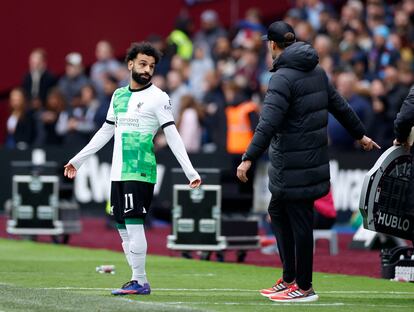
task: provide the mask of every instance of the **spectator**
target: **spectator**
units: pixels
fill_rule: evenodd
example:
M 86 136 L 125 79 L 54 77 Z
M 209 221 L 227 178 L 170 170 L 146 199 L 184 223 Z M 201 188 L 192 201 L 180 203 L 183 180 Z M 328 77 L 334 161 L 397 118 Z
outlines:
M 368 0 L 366 6 L 366 23 L 368 27 L 371 31 L 375 31 L 375 28 L 381 25 L 391 26 L 393 23 L 390 13 L 389 9 L 386 4 L 383 0 Z
M 236 64 L 236 70 L 234 78 L 239 87 L 245 90 L 250 97 L 254 92 L 259 91 L 259 84 L 258 80 L 259 76 L 259 59 L 257 51 L 253 49 L 249 48 L 243 49 L 240 57 Z
M 105 74 L 103 78 L 103 93 L 97 96 L 100 104 L 96 112 L 94 119 L 95 123 L 98 128 L 102 126 L 106 119 L 107 112 L 109 108 L 112 96 L 114 92 L 118 87 L 119 82 L 116 77 L 109 74 Z
M 180 110 L 178 118 L 177 127 L 186 149 L 190 153 L 195 153 L 200 152 L 202 140 L 202 126 L 204 114 L 202 107 L 198 104 L 193 96 L 189 95 L 185 95 L 181 97 Z
M 332 57 L 334 61 L 334 64 L 338 64 L 338 57 L 333 51 L 332 45 L 332 41 L 329 36 L 322 34 L 320 34 L 315 37 L 313 45 L 318 54 L 320 62 L 324 62 L 324 59 Z
M 227 37 L 219 37 L 214 48 L 213 55 L 216 68 L 220 76 L 225 77 L 231 77 L 235 74 L 236 70 L 236 64 L 235 60 L 232 55 L 233 51 L 235 51 L 231 49 L 231 43 Z
M 168 90 L 167 89 L 166 84 L 166 80 L 164 76 L 160 75 L 154 75 L 152 79 L 152 83 L 159 88 L 164 91 Z
M 373 47 L 369 54 L 369 69 L 373 75 L 380 79 L 384 79 L 384 69 L 389 65 L 395 66 L 398 59 L 399 61 L 400 56 L 399 52 L 392 46 L 388 40 L 390 35 L 390 31 L 388 27 L 384 25 L 379 25 L 374 28 Z
M 251 37 L 250 33 L 254 32 L 258 33 L 260 36 L 266 33 L 266 29 L 262 23 L 262 19 L 260 10 L 256 8 L 251 8 L 246 11 L 245 18 L 238 23 L 237 28 L 238 31 L 236 37 L 236 44 L 238 41 L 238 45 L 242 45 L 245 39 Z
M 191 92 L 198 101 L 202 99 L 204 95 L 204 91 L 203 87 L 205 75 L 207 71 L 213 70 L 214 64 L 210 57 L 206 52 L 206 45 L 199 45 L 201 46 L 196 45 L 195 47 L 193 59 L 190 64 L 189 85 Z
M 351 28 L 347 28 L 346 30 L 345 28 L 343 35 L 343 39 L 339 44 L 339 49 L 340 63 L 342 67 L 347 69 L 348 70 L 350 69 L 351 65 L 351 61 L 354 57 L 355 55 L 359 53 L 363 53 L 359 47 L 358 45 L 357 38 L 357 34 L 355 30 Z
M 182 83 L 188 85 L 189 81 L 190 73 L 190 61 L 184 59 L 177 54 L 176 54 L 172 57 L 171 64 L 171 71 L 176 71 L 180 74 L 182 79 Z
M 59 80 L 58 85 L 59 89 L 65 97 L 66 102 L 70 104 L 72 100 L 76 95 L 80 94 L 81 88 L 88 84 L 89 80 L 87 76 L 83 73 L 82 55 L 77 52 L 72 52 L 67 54 L 65 58 L 66 62 L 65 70 L 65 74 Z
M 292 25 L 292 27 L 296 28 L 297 24 L 301 21 L 305 20 L 306 19 L 306 15 L 305 12 L 295 7 L 288 10 L 285 16 L 284 21 Z
M 362 51 L 355 53 L 351 59 L 350 60 L 350 66 L 351 64 L 350 70 L 357 76 L 360 85 L 362 84 L 361 88 L 368 89 L 373 77 L 369 75 L 368 68 L 368 59 L 366 54 Z M 365 91 L 368 95 L 369 89 Z
M 371 95 L 373 103 L 374 117 L 373 115 L 372 131 L 378 138 L 379 144 L 383 143 L 383 146 L 390 146 L 393 139 L 393 120 L 395 119 L 403 101 L 409 92 L 408 88 L 399 82 L 398 72 L 396 68 L 391 66 L 387 66 L 384 71 L 384 81 L 378 80 L 373 81 L 371 89 Z
M 259 108 L 257 104 L 250 100 L 239 86 L 233 81 L 226 81 L 223 86 L 224 94 L 226 99 L 227 105 L 225 110 L 227 119 L 227 152 L 231 154 L 243 154 L 251 140 L 255 129 L 259 120 Z M 237 161 L 236 166 L 237 168 L 238 163 Z
M 320 22 L 319 18 L 320 14 L 324 11 L 325 7 L 324 3 L 322 1 L 318 0 L 306 0 L 305 13 L 306 11 L 307 18 L 312 27 L 315 31 L 318 31 L 320 27 Z
M 10 113 L 6 123 L 7 131 L 6 130 L 7 135 L 5 145 L 6 147 L 11 149 L 16 148 L 21 149 L 25 149 L 31 146 L 35 141 L 37 134 L 37 124 L 34 112 L 28 108 L 27 100 L 23 88 L 14 88 L 10 93 L 9 99 Z
M 193 26 L 191 20 L 186 16 L 179 16 L 176 21 L 175 25 L 175 29 L 172 31 L 168 37 L 168 44 L 174 47 L 174 49 L 181 58 L 185 60 L 190 60 L 192 56 L 193 52 L 193 44 L 190 38 Z
M 147 39 L 148 43 L 149 42 L 157 49 L 162 53 L 162 57 L 157 65 L 156 69 L 155 70 L 154 76 L 159 75 L 163 76 L 165 77 L 170 69 L 171 64 L 171 60 L 175 52 L 171 47 L 167 45 L 167 43 L 165 39 L 159 35 L 155 34 L 151 34 Z
M 295 30 L 296 34 L 297 32 L 298 40 L 310 43 L 312 42 L 315 36 L 315 32 L 310 23 L 306 21 L 301 21 L 296 25 Z
M 220 37 L 218 37 L 212 50 L 212 58 L 215 64 L 220 60 L 227 59 L 232 56 L 231 55 L 231 44 L 228 38 L 224 36 Z
M 91 66 L 90 76 L 93 83 L 99 96 L 103 94 L 104 83 L 106 75 L 110 75 L 116 78 L 120 85 L 126 85 L 128 80 L 128 71 L 122 63 L 115 59 L 113 52 L 113 48 L 109 41 L 102 40 L 97 43 L 95 53 L 97 61 Z
M 339 93 L 342 96 L 347 100 L 349 104 L 358 116 L 366 127 L 369 123 L 370 116 L 372 115 L 371 106 L 368 100 L 356 94 L 355 89 L 357 78 L 353 72 L 345 72 L 339 74 L 336 80 L 336 86 Z M 328 124 L 328 132 L 330 144 L 332 146 L 339 149 L 346 149 L 351 150 L 356 147 L 354 140 L 340 123 L 330 114 Z
M 176 121 L 179 114 L 182 95 L 183 96 L 187 94 L 191 94 L 189 88 L 183 83 L 183 79 L 181 74 L 175 70 L 171 70 L 167 75 L 167 88 L 168 92 L 167 92 L 170 97 L 172 108 L 172 113 Z
M 83 145 L 87 144 L 97 129 L 94 119 L 99 106 L 99 102 L 96 97 L 96 93 L 94 87 L 90 84 L 83 86 L 80 92 L 80 99 L 78 102 L 74 102 L 69 112 L 65 114 L 68 121 L 61 121 L 68 126 L 62 131 L 66 133 L 65 140 L 65 144 Z
M 212 152 L 216 150 L 225 151 L 226 147 L 226 135 L 222 135 L 226 133 L 225 99 L 220 78 L 220 74 L 214 70 L 206 73 L 205 80 L 205 94 L 202 103 L 206 112 L 204 120 L 205 129 L 206 131 L 202 142 L 206 143 L 203 148 L 208 152 Z
M 56 83 L 56 79 L 54 75 L 48 71 L 47 66 L 47 55 L 45 49 L 37 48 L 32 51 L 29 57 L 29 72 L 25 75 L 23 79 L 22 86 L 30 102 L 31 106 L 36 110 L 42 108 L 45 102 L 47 95 L 49 91 Z
M 67 126 L 65 122 L 66 120 L 64 112 L 66 105 L 65 99 L 63 95 L 58 88 L 53 88 L 49 93 L 46 100 L 45 108 L 40 114 L 40 119 L 43 124 L 41 136 L 40 140 L 42 145 L 60 145 L 63 143 L 65 130 Z
M 252 9 L 247 10 L 244 20 L 240 21 L 237 27 L 237 34 L 233 40 L 233 44 L 235 47 L 259 50 L 262 48 L 261 36 L 266 32 L 265 28 L 262 24 L 261 18 L 261 14 L 259 10 L 255 8 L 250 8 Z
M 330 38 L 332 42 L 332 46 L 334 47 L 338 47 L 340 42 L 341 42 L 343 35 L 343 28 L 339 20 L 333 17 L 332 17 L 327 21 L 326 28 L 326 33 Z
M 263 101 L 266 91 L 267 91 L 269 82 L 272 75 L 273 74 L 269 71 L 272 67 L 273 60 L 271 54 L 267 52 L 266 56 L 266 60 L 265 58 L 266 65 L 264 69 L 262 71 L 259 76 L 260 90 L 260 97 Z
M 201 28 L 195 35 L 193 41 L 194 45 L 198 46 L 205 45 L 205 53 L 208 57 L 212 58 L 212 51 L 215 45 L 218 38 L 221 37 L 225 37 L 227 34 L 226 30 L 220 26 L 218 15 L 214 10 L 209 9 L 202 12 L 200 17 L 201 25 L 200 23 Z
M 349 0 L 342 8 L 340 14 L 341 14 L 340 18 L 342 25 L 351 27 L 355 20 L 361 20 L 363 17 L 363 4 L 358 0 Z

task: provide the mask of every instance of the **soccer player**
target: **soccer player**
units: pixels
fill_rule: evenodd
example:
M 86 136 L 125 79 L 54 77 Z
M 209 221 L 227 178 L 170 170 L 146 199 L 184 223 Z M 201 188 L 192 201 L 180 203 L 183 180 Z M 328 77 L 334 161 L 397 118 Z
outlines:
M 150 83 L 156 65 L 160 59 L 160 52 L 147 42 L 133 43 L 127 53 L 126 60 L 130 76 L 130 82 L 128 86 L 119 88 L 114 92 L 107 115 L 106 121 L 87 145 L 64 166 L 64 175 L 70 178 L 74 178 L 78 170 L 88 157 L 95 153 L 100 149 L 115 135 L 111 173 L 111 207 L 122 242 L 122 246 L 128 263 L 132 270 L 132 279 L 119 289 L 111 291 L 113 295 L 139 294 L 146 295 L 151 292 L 146 276 L 145 266 L 147 246 L 143 223 L 151 204 L 156 176 L 156 161 L 153 149 L 153 138 L 159 128 L 163 129 L 168 144 L 184 171 L 186 176 L 190 182 L 189 187 L 194 188 L 200 187 L 201 181 L 200 176 L 193 167 L 191 163 L 175 125 L 171 110 L 171 103 L 167 94 Z

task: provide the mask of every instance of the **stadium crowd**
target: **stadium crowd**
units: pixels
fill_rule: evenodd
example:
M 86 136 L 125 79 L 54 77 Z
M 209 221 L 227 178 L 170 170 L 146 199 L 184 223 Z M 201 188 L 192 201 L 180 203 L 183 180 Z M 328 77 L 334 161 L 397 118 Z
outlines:
M 257 124 L 261 105 L 270 77 L 269 70 L 272 60 L 261 37 L 266 31 L 260 12 L 252 7 L 246 13 L 244 19 L 227 29 L 222 26 L 218 14 L 212 10 L 205 10 L 200 17 L 200 29 L 194 29 L 191 19 L 184 15 L 177 18 L 175 27 L 166 38 L 154 34 L 145 39 L 162 51 L 163 56 L 152 79 L 153 83 L 168 93 L 170 97 L 177 126 L 189 153 L 221 151 L 240 155 L 245 149 Z M 319 55 L 319 62 L 342 96 L 346 98 L 368 129 L 369 135 L 383 147 L 391 146 L 393 139 L 393 121 L 414 80 L 413 72 L 414 58 L 414 0 L 404 0 L 392 3 L 382 0 L 349 0 L 341 7 L 334 7 L 321 0 L 297 0 L 294 6 L 282 18 L 293 26 L 299 40 L 312 43 Z M 65 75 L 57 77 L 47 69 L 47 53 L 54 53 L 38 48 L 32 51 L 29 57 L 29 70 L 23 78 L 21 86 L 13 89 L 9 95 L 10 115 L 7 121 L 7 136 L 4 147 L 21 149 L 44 145 L 65 146 L 69 144 L 85 145 L 105 120 L 112 94 L 117 87 L 127 85 L 128 73 L 124 63 L 115 57 L 110 41 L 99 41 L 96 46 L 96 62 L 89 68 L 84 67 L 82 55 L 74 50 L 65 57 Z M 334 118 L 330 118 L 328 129 L 331 146 L 340 149 L 357 149 L 352 139 Z M 160 133 L 155 140 L 157 149 L 166 146 L 166 141 Z

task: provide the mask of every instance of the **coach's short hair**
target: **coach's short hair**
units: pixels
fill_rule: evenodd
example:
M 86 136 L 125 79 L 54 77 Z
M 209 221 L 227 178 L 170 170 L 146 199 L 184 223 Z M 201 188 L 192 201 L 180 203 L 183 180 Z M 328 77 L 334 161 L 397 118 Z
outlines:
M 133 42 L 127 52 L 125 60 L 126 63 L 136 58 L 138 54 L 142 54 L 154 57 L 156 65 L 158 63 L 161 57 L 161 52 L 154 47 L 151 43 L 147 42 Z

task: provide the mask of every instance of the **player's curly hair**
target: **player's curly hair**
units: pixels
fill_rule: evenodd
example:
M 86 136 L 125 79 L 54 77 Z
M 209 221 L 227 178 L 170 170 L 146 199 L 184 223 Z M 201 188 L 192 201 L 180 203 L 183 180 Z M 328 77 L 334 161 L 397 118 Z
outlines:
M 159 61 L 161 57 L 161 52 L 155 48 L 154 48 L 152 44 L 148 42 L 133 42 L 127 52 L 125 62 L 128 63 L 128 61 L 133 60 L 137 57 L 138 54 L 142 54 L 154 57 L 156 65 Z

